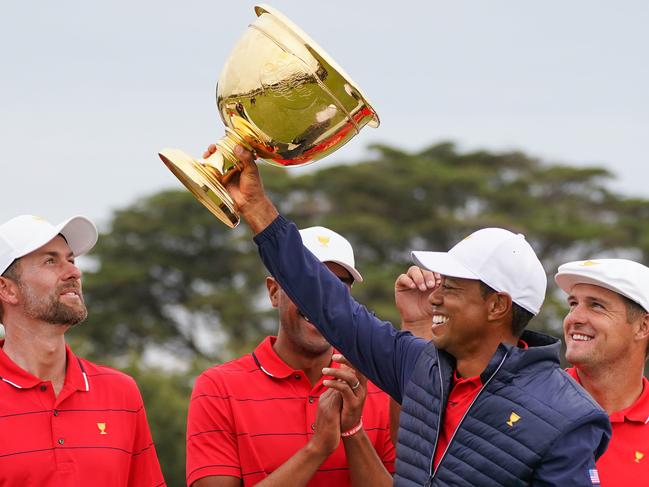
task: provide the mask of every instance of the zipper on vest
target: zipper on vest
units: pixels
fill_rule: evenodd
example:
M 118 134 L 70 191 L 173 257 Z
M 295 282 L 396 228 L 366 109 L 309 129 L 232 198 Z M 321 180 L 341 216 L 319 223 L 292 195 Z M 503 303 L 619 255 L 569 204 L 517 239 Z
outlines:
M 425 487 L 431 487 L 434 476 L 434 462 L 435 452 L 437 448 L 442 424 L 443 411 L 440 406 L 440 412 L 438 416 L 438 421 L 434 445 L 433 446 L 433 451 L 430 463 L 429 472 L 429 476 L 428 480 L 425 485 Z M 441 363 L 439 358 L 439 354 L 437 348 L 435 348 L 436 357 L 438 366 L 439 381 L 440 387 L 440 398 L 443 400 L 440 402 L 444 403 L 444 390 L 442 373 L 441 368 Z
M 428 482 L 426 483 L 426 487 L 431 487 L 435 476 L 446 455 L 450 448 L 458 430 L 460 429 L 464 420 L 469 413 L 474 404 L 480 396 L 483 391 L 501 368 L 509 354 L 509 350 L 505 355 L 492 375 L 487 380 L 473 400 L 465 412 L 452 435 L 444 452 L 440 458 L 436 468 L 433 471 L 434 463 L 434 457 L 435 449 L 433 451 L 433 458 L 431 458 L 430 476 Z M 436 435 L 435 447 L 437 447 L 437 441 L 439 437 L 439 426 L 441 423 L 441 415 L 438 424 L 438 431 Z M 441 377 L 441 370 L 440 375 Z

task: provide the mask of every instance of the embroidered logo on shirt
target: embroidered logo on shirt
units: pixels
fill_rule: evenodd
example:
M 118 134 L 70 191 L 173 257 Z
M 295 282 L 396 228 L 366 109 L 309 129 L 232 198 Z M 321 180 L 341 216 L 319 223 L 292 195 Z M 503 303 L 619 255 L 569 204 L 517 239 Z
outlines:
M 638 451 L 636 451 L 635 454 L 635 462 L 638 463 L 643 459 L 644 455 L 642 452 Z
M 597 469 L 589 469 L 589 476 L 592 484 L 595 485 L 600 485 L 599 475 Z
M 320 245 L 325 246 L 325 247 L 329 245 L 330 239 L 330 237 L 328 236 L 318 236 L 317 239 L 320 244 Z
M 517 414 L 514 412 L 512 412 L 507 423 L 510 427 L 513 427 L 515 423 L 521 419 L 521 417 Z
M 96 423 L 101 435 L 105 435 L 108 433 L 104 430 L 106 430 L 106 423 L 102 422 L 103 423 Z

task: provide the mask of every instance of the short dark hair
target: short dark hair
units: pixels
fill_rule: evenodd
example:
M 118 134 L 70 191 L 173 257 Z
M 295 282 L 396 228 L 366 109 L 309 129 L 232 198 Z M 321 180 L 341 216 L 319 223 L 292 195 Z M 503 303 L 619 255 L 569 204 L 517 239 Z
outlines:
M 639 304 L 626 297 L 621 295 L 624 302 L 626 308 L 626 312 L 627 322 L 631 323 L 642 317 L 642 316 L 648 312 Z
M 534 314 L 512 301 L 512 320 L 511 329 L 513 336 L 520 337 L 525 328 L 533 317 Z M 486 299 L 490 295 L 498 292 L 488 285 L 481 281 L 479 281 L 481 290 L 482 297 Z
M 3 277 L 13 280 L 15 282 L 19 282 L 20 278 L 19 259 L 15 259 L 9 266 L 2 274 L 2 278 Z M 0 303 L 0 323 L 3 317 L 3 309 Z
M 15 259 L 6 269 L 2 274 L 2 277 L 5 277 L 17 281 L 20 279 L 19 260 L 21 259 Z
M 642 318 L 647 312 L 641 305 L 625 296 L 620 295 L 622 298 L 625 305 L 626 311 L 626 319 L 629 324 L 634 322 L 637 320 Z M 649 340 L 647 346 L 645 353 L 645 360 L 649 360 Z

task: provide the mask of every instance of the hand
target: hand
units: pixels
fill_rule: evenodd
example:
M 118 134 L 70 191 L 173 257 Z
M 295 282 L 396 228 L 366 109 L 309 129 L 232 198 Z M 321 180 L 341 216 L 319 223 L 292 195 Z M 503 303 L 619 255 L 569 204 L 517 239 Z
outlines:
M 325 380 L 322 383 L 331 390 L 335 390 L 339 392 L 342 398 L 342 406 L 340 424 L 340 432 L 348 431 L 360 423 L 363 408 L 367 393 L 367 378 L 359 372 L 355 370 L 347 360 L 341 354 L 333 354 L 332 360 L 341 364 L 341 368 L 323 368 L 323 374 L 334 378 Z
M 317 450 L 327 456 L 331 454 L 338 446 L 340 442 L 340 422 L 342 403 L 342 398 L 339 392 L 333 389 L 329 389 L 320 396 L 318 403 L 318 409 L 316 414 L 315 427 L 315 433 L 310 441 Z
M 234 153 L 241 163 L 237 166 L 240 170 L 240 174 L 235 174 L 224 183 L 226 189 L 234 201 L 236 208 L 246 220 L 253 231 L 257 233 L 262 230 L 275 219 L 278 213 L 264 191 L 263 184 L 256 164 L 254 160 L 254 154 L 241 146 L 237 145 L 234 149 Z M 218 149 L 213 143 L 203 155 L 206 159 Z
M 405 328 L 418 322 L 427 321 L 427 328 L 430 328 L 430 321 L 432 317 L 432 307 L 428 299 L 431 293 L 440 286 L 442 280 L 440 275 L 416 266 L 411 266 L 405 274 L 401 274 L 397 279 L 395 283 L 395 302 Z

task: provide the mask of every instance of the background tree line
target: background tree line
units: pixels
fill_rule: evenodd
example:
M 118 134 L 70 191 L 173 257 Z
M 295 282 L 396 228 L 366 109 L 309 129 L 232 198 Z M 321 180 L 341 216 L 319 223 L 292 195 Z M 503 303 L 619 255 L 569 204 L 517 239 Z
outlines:
M 355 297 L 383 318 L 399 323 L 393 303 L 393 281 L 409 264 L 410 249 L 445 250 L 477 227 L 500 226 L 525 234 L 546 267 L 549 282 L 547 303 L 531 327 L 559 336 L 565 307 L 552 278 L 558 264 L 568 260 L 595 256 L 628 257 L 647 263 L 649 248 L 649 200 L 626 197 L 609 190 L 613 175 L 599 167 L 574 167 L 544 162 L 519 152 L 460 151 L 447 141 L 414 153 L 383 145 L 372 146 L 371 158 L 352 164 L 319 168 L 295 177 L 289 171 L 261 165 L 265 186 L 282 213 L 302 227 L 324 224 L 350 239 L 365 282 L 354 288 Z M 277 320 L 267 301 L 264 280 L 266 274 L 245 223 L 232 231 L 223 225 L 182 189 L 153 194 L 115 212 L 91 257 L 91 270 L 85 272 L 84 288 L 90 313 L 87 323 L 70 333 L 77 354 L 126 370 L 136 378 L 142 391 L 163 470 L 169 486 L 184 486 L 186 412 L 193 380 L 201 370 L 252 350 L 264 335 L 276 333 Z

